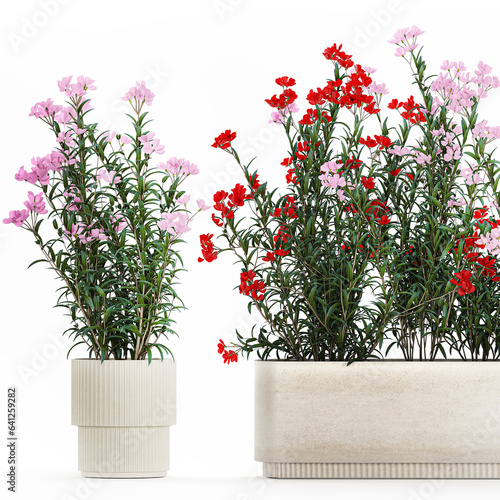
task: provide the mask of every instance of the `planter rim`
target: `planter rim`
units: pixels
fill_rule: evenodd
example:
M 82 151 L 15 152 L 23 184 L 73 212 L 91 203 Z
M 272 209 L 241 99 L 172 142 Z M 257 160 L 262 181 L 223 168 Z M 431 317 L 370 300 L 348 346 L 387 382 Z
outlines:
M 496 360 L 473 360 L 451 359 L 425 360 L 406 360 L 398 358 L 393 359 L 374 359 L 358 361 L 353 361 L 351 364 L 384 363 L 390 363 L 394 362 L 399 363 L 416 364 L 427 364 L 450 363 L 484 364 L 485 363 L 500 363 L 500 359 Z M 266 360 L 256 359 L 253 363 L 275 363 L 298 364 L 339 364 L 347 365 L 348 361 L 327 361 L 305 360 L 300 361 L 296 360 L 270 359 Z
M 149 361 L 146 359 L 139 360 L 125 359 L 109 359 L 102 361 L 105 362 L 138 362 L 143 363 Z M 86 361 L 101 362 L 101 360 L 100 359 L 92 358 L 71 358 L 71 361 Z M 151 362 L 152 361 L 169 362 L 175 362 L 177 361 L 171 358 L 167 358 L 162 360 L 161 358 L 152 358 Z

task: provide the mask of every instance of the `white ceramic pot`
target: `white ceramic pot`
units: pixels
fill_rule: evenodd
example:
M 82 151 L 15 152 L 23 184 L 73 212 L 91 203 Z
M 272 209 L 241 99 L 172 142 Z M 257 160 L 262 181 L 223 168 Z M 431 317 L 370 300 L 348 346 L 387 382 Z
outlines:
M 386 360 L 357 362 L 350 365 L 340 362 L 257 361 L 255 365 L 255 459 L 263 463 L 263 472 L 266 477 L 287 478 L 500 478 L 500 362 L 467 362 L 457 361 L 411 362 Z
M 84 477 L 128 478 L 165 476 L 169 468 L 169 429 L 176 421 L 176 392 L 175 363 L 171 360 L 154 359 L 149 366 L 147 361 L 117 360 L 104 361 L 85 359 L 72 359 L 72 424 L 78 426 L 78 467 Z

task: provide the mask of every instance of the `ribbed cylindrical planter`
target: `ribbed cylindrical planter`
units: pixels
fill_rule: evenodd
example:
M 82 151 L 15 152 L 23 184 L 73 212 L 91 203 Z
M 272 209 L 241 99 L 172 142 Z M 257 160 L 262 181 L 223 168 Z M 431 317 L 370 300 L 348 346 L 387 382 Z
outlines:
M 84 359 L 72 359 L 72 424 L 78 426 L 78 467 L 84 477 L 124 478 L 155 477 L 164 477 L 169 469 L 169 430 L 176 420 L 176 390 L 175 363 L 171 360 L 154 359 L 149 365 L 147 360 L 109 360 L 102 363 L 98 360 Z
M 257 361 L 255 365 L 255 459 L 263 463 L 264 476 L 279 478 L 500 478 L 500 362 L 437 361 L 433 362 L 377 361 L 354 362 L 350 365 L 340 362 Z

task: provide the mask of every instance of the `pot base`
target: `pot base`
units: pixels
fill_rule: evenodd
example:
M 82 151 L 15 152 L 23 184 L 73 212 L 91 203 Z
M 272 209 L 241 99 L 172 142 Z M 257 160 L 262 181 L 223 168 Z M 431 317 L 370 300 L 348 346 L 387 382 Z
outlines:
M 93 472 L 81 471 L 82 477 L 91 478 L 112 479 L 116 479 L 123 478 L 121 479 L 132 478 L 159 478 L 166 477 L 168 471 L 161 471 L 139 472 L 107 472 L 109 473 L 101 472 Z
M 500 463 L 284 463 L 263 462 L 263 476 L 271 478 L 305 479 L 309 478 L 324 479 L 436 479 L 455 479 L 459 478 L 470 479 L 491 479 L 500 478 Z

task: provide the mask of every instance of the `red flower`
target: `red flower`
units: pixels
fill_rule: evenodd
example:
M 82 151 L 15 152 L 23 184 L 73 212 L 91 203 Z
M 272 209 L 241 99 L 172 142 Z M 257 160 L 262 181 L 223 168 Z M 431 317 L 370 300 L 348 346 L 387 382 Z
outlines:
M 212 219 L 215 224 L 219 227 L 221 227 L 223 226 L 223 222 L 219 218 L 214 215 L 216 214 L 212 214 Z
M 297 99 L 297 95 L 292 89 L 286 88 L 280 96 L 273 95 L 270 99 L 265 99 L 265 101 L 271 106 L 279 109 L 283 109 L 287 106 L 293 103 Z
M 372 101 L 371 103 L 364 107 L 364 111 L 370 114 L 375 114 L 380 112 L 382 110 L 379 108 L 375 108 L 375 101 Z
M 238 183 L 231 191 L 232 195 L 229 195 L 229 205 L 230 207 L 237 206 L 243 206 L 244 204 L 246 192 L 246 188 L 242 185 Z
M 314 106 L 316 105 L 320 105 L 324 104 L 325 100 L 322 89 L 321 88 L 317 88 L 317 92 L 311 89 L 308 95 L 307 96 L 307 100 L 310 104 Z
M 397 109 L 399 104 L 397 99 L 394 99 L 388 104 L 388 108 L 391 109 Z
M 387 148 L 388 147 L 392 145 L 392 142 L 389 137 L 382 136 L 378 135 L 375 135 L 375 138 L 377 142 L 380 146 L 379 149 Z
M 231 130 L 226 130 L 226 131 L 222 133 L 214 139 L 214 144 L 212 144 L 212 147 L 217 148 L 226 149 L 230 147 L 231 145 L 231 141 L 233 141 L 236 137 L 237 136 L 236 132 L 232 133 Z
M 488 209 L 485 205 L 483 208 L 475 209 L 473 217 L 476 219 L 484 219 L 488 214 Z
M 373 189 L 375 186 L 374 178 L 372 177 L 368 177 L 362 176 L 361 179 L 361 181 L 363 185 L 366 189 Z
M 221 354 L 224 352 L 225 346 L 225 345 L 222 339 L 219 340 L 218 349 L 218 353 Z
M 387 217 L 388 216 L 384 214 L 384 216 L 383 214 L 379 220 L 380 225 L 386 225 L 390 223 L 392 221 Z
M 407 175 L 410 180 L 413 181 L 414 179 L 414 175 L 410 173 L 406 173 L 405 175 Z
M 296 169 L 292 168 L 287 171 L 286 180 L 287 183 L 292 183 L 296 184 L 297 183 L 297 179 L 295 174 L 295 170 Z
M 275 256 L 274 252 L 267 252 L 266 257 L 262 257 L 264 258 L 262 260 L 266 262 L 273 262 L 275 260 Z
M 278 85 L 285 87 L 289 87 L 294 86 L 296 82 L 295 79 L 287 77 L 288 76 L 284 76 L 279 78 L 278 78 L 275 80 Z
M 326 49 L 323 54 L 326 59 L 332 60 L 336 62 L 345 68 L 349 68 L 353 66 L 352 57 L 351 55 L 347 55 L 345 52 L 341 51 L 342 45 L 337 46 L 335 43 L 333 46 Z
M 453 284 L 458 285 L 458 295 L 462 296 L 469 293 L 473 293 L 475 290 L 474 286 L 469 280 L 472 275 L 471 271 L 464 271 L 459 272 L 455 272 L 454 274 L 456 278 L 449 281 Z
M 286 227 L 281 224 L 277 233 L 273 238 L 275 246 L 275 255 L 282 257 L 288 255 L 290 252 L 290 250 L 285 250 L 282 248 L 283 244 L 287 244 L 291 238 L 290 234 L 286 232 Z
M 281 216 L 282 210 L 281 208 L 276 207 L 274 211 L 274 217 L 278 217 Z
M 286 166 L 288 166 L 292 164 L 293 162 L 293 158 L 291 157 L 287 158 L 285 158 L 281 163 L 281 165 Z
M 298 217 L 295 210 L 296 208 L 294 197 L 288 196 L 286 203 L 285 203 L 283 211 L 284 211 L 285 215 L 293 219 L 297 218 Z
M 394 169 L 389 172 L 390 175 L 397 176 L 401 171 L 401 169 Z
M 240 293 L 245 295 L 250 296 L 256 300 L 260 301 L 264 299 L 264 294 L 266 291 L 264 282 L 259 280 L 255 281 L 256 273 L 252 270 L 240 273 L 240 284 L 239 289 Z
M 234 350 L 228 350 L 230 351 L 225 351 L 222 353 L 224 362 L 229 364 L 232 362 L 237 362 L 238 360 L 238 354 L 233 351 Z
M 217 259 L 217 252 L 214 251 L 214 245 L 212 241 L 213 234 L 204 234 L 200 236 L 200 241 L 203 258 L 199 257 L 197 262 L 201 262 L 205 259 L 207 262 L 211 262 Z
M 370 148 L 377 146 L 377 144 L 378 144 L 376 140 L 371 138 L 370 136 L 366 136 L 368 137 L 365 139 L 361 138 L 359 139 L 359 143 L 365 145 Z
M 352 158 L 348 158 L 345 165 L 350 169 L 356 169 L 360 168 L 363 163 L 362 160 L 356 159 L 354 157 Z

